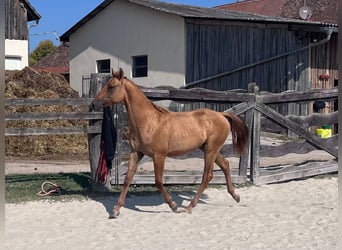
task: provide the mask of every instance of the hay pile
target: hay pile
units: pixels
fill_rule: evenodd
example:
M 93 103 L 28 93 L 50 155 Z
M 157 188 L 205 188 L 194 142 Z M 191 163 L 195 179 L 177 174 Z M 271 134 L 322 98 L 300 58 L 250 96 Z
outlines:
M 87 137 L 84 133 L 79 135 L 51 135 L 29 136 L 6 136 L 6 156 L 15 157 L 48 159 L 62 159 L 60 158 L 70 159 L 70 156 L 87 156 Z M 40 73 L 32 68 L 27 67 L 19 71 L 6 71 L 5 76 L 5 98 L 12 98 L 50 99 L 61 98 L 79 98 L 78 92 L 71 88 L 69 84 L 63 76 L 45 72 Z M 87 125 L 87 121 L 62 120 L 54 121 L 43 120 L 27 121 L 22 120 L 20 121 L 6 121 L 6 128 L 18 128 L 59 127 L 82 126 Z M 61 105 L 41 106 L 6 106 L 6 113 L 49 112 L 60 112 L 81 111 L 86 109 L 86 107 L 74 107 Z

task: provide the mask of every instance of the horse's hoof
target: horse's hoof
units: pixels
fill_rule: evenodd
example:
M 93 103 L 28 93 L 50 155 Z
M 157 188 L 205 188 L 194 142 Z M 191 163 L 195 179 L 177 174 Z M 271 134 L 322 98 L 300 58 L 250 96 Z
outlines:
M 177 203 L 173 201 L 171 201 L 170 207 L 173 212 L 176 212 L 178 209 Z
M 184 208 L 180 209 L 176 208 L 177 209 L 173 209 L 171 210 L 175 213 L 180 213 L 189 212 Z
M 234 199 L 238 204 L 240 201 L 240 196 L 239 195 L 235 195 Z
M 120 214 L 120 212 L 118 211 L 111 211 L 113 212 L 109 215 L 109 219 L 113 219 L 117 218 Z
M 193 213 L 192 212 L 192 208 L 186 207 L 185 209 L 184 207 L 184 212 L 188 213 L 189 214 Z

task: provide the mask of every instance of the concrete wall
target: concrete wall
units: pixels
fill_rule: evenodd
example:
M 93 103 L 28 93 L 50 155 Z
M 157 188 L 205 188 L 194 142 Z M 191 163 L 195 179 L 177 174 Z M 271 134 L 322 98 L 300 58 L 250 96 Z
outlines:
M 167 14 L 120 0 L 114 2 L 70 36 L 70 82 L 72 87 L 81 93 L 82 75 L 88 75 L 92 73 L 96 73 L 96 60 L 111 59 L 111 65 L 114 69 L 123 68 L 126 76 L 131 79 L 137 84 L 148 87 L 164 85 L 171 85 L 176 87 L 183 86 L 185 82 L 185 25 L 183 17 Z M 148 55 L 148 77 L 132 78 L 132 56 L 137 56 L 140 55 Z
M 22 69 L 27 66 L 28 66 L 28 41 L 26 40 L 12 40 L 6 39 L 5 42 L 5 69 L 11 70 L 16 69 Z M 20 60 L 20 62 L 15 62 L 13 61 L 18 61 L 16 60 Z

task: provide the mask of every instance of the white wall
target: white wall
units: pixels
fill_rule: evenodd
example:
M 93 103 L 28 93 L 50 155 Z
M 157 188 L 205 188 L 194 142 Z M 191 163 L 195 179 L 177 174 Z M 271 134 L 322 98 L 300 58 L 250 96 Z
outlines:
M 14 69 L 22 69 L 27 66 L 28 66 L 28 41 L 26 40 L 12 40 L 6 39 L 5 42 L 5 69 L 13 70 Z M 17 61 L 20 59 L 20 62 Z
M 111 66 L 115 69 L 122 67 L 126 76 L 133 80 L 137 84 L 149 87 L 164 85 L 171 85 L 176 87 L 183 86 L 185 82 L 185 25 L 183 17 L 172 15 L 157 11 L 120 0 L 116 0 L 109 6 L 92 19 L 70 36 L 70 81 L 72 87 L 81 93 L 81 83 L 82 75 L 88 75 L 91 73 L 96 73 L 96 60 L 107 59 L 111 59 Z M 131 66 L 132 60 L 132 56 L 148 55 L 148 77 L 138 78 L 132 78 Z

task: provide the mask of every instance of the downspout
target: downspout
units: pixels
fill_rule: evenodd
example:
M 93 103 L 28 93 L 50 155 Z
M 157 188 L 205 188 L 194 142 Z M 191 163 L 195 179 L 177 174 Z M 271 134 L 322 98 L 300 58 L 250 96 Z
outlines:
M 318 42 L 313 43 L 309 43 L 309 44 L 301 48 L 293 50 L 293 51 L 286 52 L 273 57 L 268 58 L 257 62 L 240 67 L 227 72 L 220 73 L 215 75 L 191 82 L 187 84 L 182 88 L 188 88 L 203 82 L 209 81 L 218 78 L 229 75 L 236 72 L 240 71 L 262 64 L 290 55 L 317 46 L 327 43 L 331 38 L 332 32 L 334 32 L 330 29 L 329 29 L 325 31 L 327 37 L 323 39 Z
M 39 25 L 39 19 L 34 21 L 36 22 L 33 24 L 28 24 L 27 27 L 27 39 L 28 43 L 27 41 L 28 45 L 27 43 L 28 51 L 28 56 L 27 54 L 28 58 L 27 56 L 28 60 L 27 65 L 30 66 L 30 29 Z

